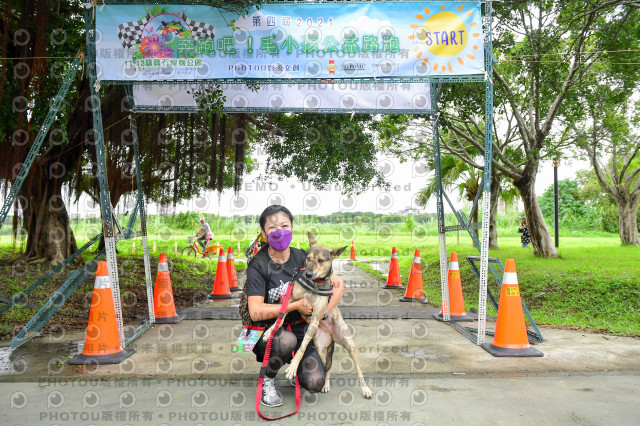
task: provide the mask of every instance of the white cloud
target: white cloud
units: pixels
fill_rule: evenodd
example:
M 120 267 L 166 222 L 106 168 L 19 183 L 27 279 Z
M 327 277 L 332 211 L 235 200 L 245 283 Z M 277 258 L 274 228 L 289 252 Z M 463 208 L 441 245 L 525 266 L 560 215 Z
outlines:
M 360 31 L 365 31 L 369 32 L 373 31 L 377 31 L 385 27 L 392 27 L 392 24 L 387 20 L 382 21 L 377 19 L 373 19 L 367 16 L 360 16 L 357 20 L 353 20 L 348 23 L 348 26 L 354 27 Z

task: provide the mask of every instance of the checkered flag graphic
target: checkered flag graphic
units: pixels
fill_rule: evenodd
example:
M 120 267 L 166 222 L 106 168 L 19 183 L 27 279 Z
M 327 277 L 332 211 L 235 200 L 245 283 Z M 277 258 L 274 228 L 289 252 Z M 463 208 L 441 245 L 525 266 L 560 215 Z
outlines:
M 141 43 L 141 38 L 144 26 L 152 17 L 147 9 L 147 15 L 141 20 L 123 23 L 118 26 L 118 30 L 117 34 L 124 48 L 130 48 L 137 44 Z
M 281 280 L 281 284 L 278 287 L 270 289 L 268 292 L 268 299 L 269 299 L 268 303 L 275 304 L 281 303 L 281 299 L 284 295 L 286 292 L 288 288 L 289 282 L 285 283 L 284 284 Z
M 191 32 L 191 36 L 196 40 L 200 38 L 208 38 L 213 39 L 215 36 L 215 29 L 212 25 L 202 22 L 195 21 L 188 18 L 185 13 L 183 8 L 182 18 L 185 22 L 190 28 Z

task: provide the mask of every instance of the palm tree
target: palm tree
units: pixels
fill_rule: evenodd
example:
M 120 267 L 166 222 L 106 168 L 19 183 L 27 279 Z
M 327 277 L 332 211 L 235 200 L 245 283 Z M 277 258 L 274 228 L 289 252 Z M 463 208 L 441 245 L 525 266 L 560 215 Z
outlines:
M 464 199 L 473 203 L 482 178 L 482 171 L 475 168 L 462 160 L 458 157 L 451 155 L 443 155 L 441 158 L 441 173 L 443 190 L 457 189 L 459 193 L 459 197 Z M 419 191 L 415 201 L 422 207 L 426 206 L 430 197 L 436 193 L 436 183 L 435 174 L 427 181 L 427 185 Z M 472 223 L 478 223 L 478 208 L 473 212 Z M 431 165 L 433 168 L 433 160 L 431 160 Z M 476 236 L 479 231 L 476 229 Z
M 482 179 L 482 171 L 453 155 L 442 155 L 441 160 L 441 170 L 443 190 L 457 189 L 460 197 L 473 204 Z M 491 188 L 491 205 L 489 243 L 490 249 L 499 249 L 497 241 L 497 214 L 498 198 L 508 202 L 520 194 L 517 188 L 501 179 L 502 175 L 497 170 L 493 170 Z M 427 185 L 419 191 L 416 200 L 417 204 L 424 208 L 427 204 L 429 199 L 436 191 L 435 175 L 427 181 Z M 478 223 L 479 207 L 472 214 L 472 223 Z M 475 229 L 476 235 L 478 235 L 478 229 Z M 429 166 L 433 167 L 433 160 Z

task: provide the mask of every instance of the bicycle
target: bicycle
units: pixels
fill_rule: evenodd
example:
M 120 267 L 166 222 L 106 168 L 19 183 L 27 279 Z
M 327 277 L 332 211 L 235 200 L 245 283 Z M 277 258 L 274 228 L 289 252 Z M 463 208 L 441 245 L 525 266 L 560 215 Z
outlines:
M 200 245 L 199 245 L 195 236 L 188 236 L 187 239 L 189 244 L 187 247 L 183 248 L 181 252 L 183 256 L 191 256 L 196 257 L 199 255 L 210 259 L 212 254 L 215 257 L 217 257 L 222 246 L 216 244 L 212 244 L 208 243 L 205 248 L 204 253 L 200 250 Z

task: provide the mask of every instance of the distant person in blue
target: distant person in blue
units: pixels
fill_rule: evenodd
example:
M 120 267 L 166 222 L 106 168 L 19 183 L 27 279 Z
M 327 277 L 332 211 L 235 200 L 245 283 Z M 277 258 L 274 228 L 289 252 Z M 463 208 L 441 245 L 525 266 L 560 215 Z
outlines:
M 529 248 L 529 245 L 531 241 L 530 236 L 530 234 L 527 225 L 526 217 L 522 217 L 518 231 L 521 235 L 521 244 L 522 248 Z

